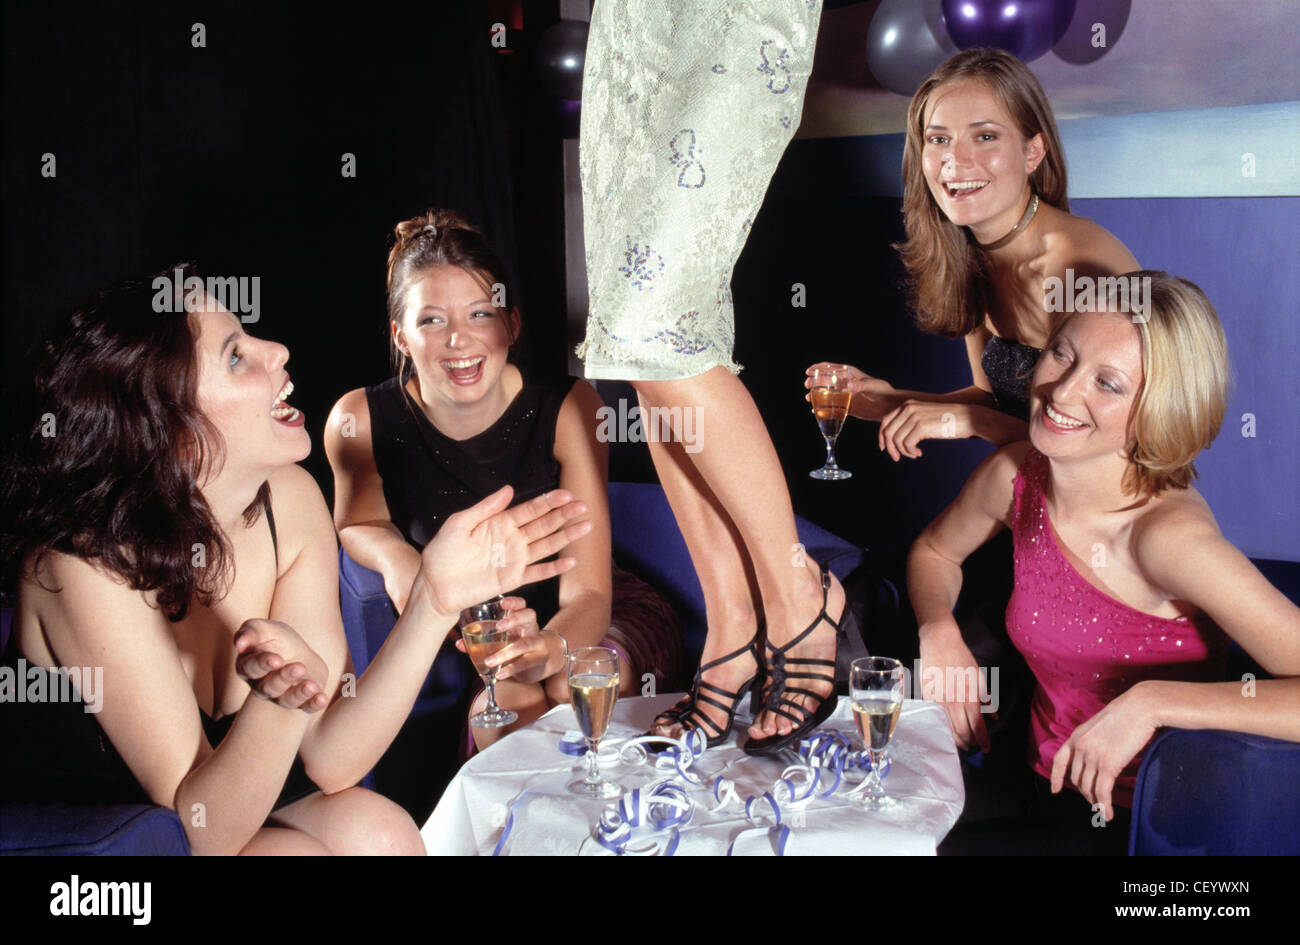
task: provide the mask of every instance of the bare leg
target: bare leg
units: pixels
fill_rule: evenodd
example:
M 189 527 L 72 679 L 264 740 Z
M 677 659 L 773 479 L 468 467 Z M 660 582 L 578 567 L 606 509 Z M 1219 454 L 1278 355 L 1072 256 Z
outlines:
M 284 834 L 301 832 L 334 855 L 425 855 L 425 849 L 417 827 L 405 810 L 381 795 L 360 787 L 354 787 L 334 794 L 315 793 L 273 813 L 267 822 L 268 828 L 287 828 L 270 840 L 284 840 Z
M 792 506 L 779 460 L 754 402 L 740 380 L 720 366 L 704 374 L 689 379 L 634 383 L 645 405 L 696 409 L 700 449 L 694 453 L 683 451 L 738 533 L 759 585 L 769 641 L 776 647 L 789 642 L 810 624 L 822 606 L 817 563 L 807 560 L 799 547 Z M 699 503 L 684 505 L 680 513 L 676 502 L 673 510 L 687 539 L 694 563 L 714 560 L 715 555 L 734 566 L 737 548 L 719 542 L 717 529 L 700 528 Z M 836 643 L 830 626 L 825 624 L 786 656 L 790 658 L 834 659 Z M 795 726 L 788 718 L 764 711 L 749 732 L 755 737 L 789 733 Z M 793 698 L 811 711 L 833 690 L 828 682 L 801 680 L 796 684 L 817 694 L 817 698 L 795 694 Z M 833 580 L 827 610 L 834 620 L 842 614 L 845 597 L 839 582 Z M 739 579 L 710 579 L 718 595 L 736 587 Z M 716 652 L 726 652 L 720 643 Z
M 325 845 L 311 836 L 297 829 L 278 827 L 262 827 L 238 854 L 242 856 L 328 856 L 332 853 Z
M 743 647 L 757 633 L 758 617 L 756 606 L 758 588 L 753 568 L 739 533 L 691 460 L 679 438 L 675 443 L 652 439 L 649 445 L 656 470 L 685 541 L 705 597 L 708 632 L 700 663 L 716 660 Z M 702 674 L 703 681 L 733 693 L 756 674 L 757 662 L 744 654 Z M 697 706 L 721 731 L 726 722 L 724 711 L 702 701 Z M 651 729 L 656 734 L 679 737 L 684 727 L 679 723 L 668 721 Z M 643 396 L 640 401 L 644 417 L 648 404 Z

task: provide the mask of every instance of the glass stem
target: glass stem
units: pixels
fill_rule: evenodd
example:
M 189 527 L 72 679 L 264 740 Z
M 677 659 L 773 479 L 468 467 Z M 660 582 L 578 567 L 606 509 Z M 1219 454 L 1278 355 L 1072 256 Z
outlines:
M 870 779 L 867 792 L 869 796 L 878 796 L 884 793 L 883 785 L 879 775 L 879 769 L 883 752 L 878 750 L 868 748 L 871 764 L 871 768 L 868 775 Z
M 834 438 L 829 437 L 825 437 L 827 454 L 826 459 L 826 466 L 834 468 L 837 466 L 834 454 Z
M 588 741 L 588 751 L 587 755 L 588 765 L 588 773 L 586 779 L 586 784 L 595 785 L 601 783 L 601 777 L 598 765 L 598 742 Z
M 499 711 L 495 698 L 495 672 L 484 677 L 489 697 L 485 712 L 490 715 L 496 715 Z

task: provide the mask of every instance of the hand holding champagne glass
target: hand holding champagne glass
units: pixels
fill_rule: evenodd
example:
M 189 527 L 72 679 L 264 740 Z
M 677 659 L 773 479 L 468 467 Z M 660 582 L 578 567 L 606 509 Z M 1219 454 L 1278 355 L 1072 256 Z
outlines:
M 615 798 L 621 795 L 622 789 L 616 784 L 604 780 L 600 774 L 597 755 L 600 742 L 607 731 L 619 690 L 620 680 L 617 652 L 609 648 L 596 646 L 575 650 L 568 658 L 567 676 L 574 713 L 588 746 L 588 773 L 585 779 L 574 781 L 568 785 L 570 791 L 589 797 L 602 799 Z
M 899 660 L 883 657 L 866 657 L 855 660 L 851 665 L 850 688 L 853 710 L 859 733 L 871 758 L 871 767 L 864 785 L 863 805 L 872 810 L 881 811 L 896 807 L 896 800 L 887 796 L 880 779 L 879 772 L 885 749 L 896 728 L 903 702 L 903 669 Z
M 837 466 L 834 454 L 835 443 L 848 415 L 852 394 L 848 386 L 851 376 L 852 368 L 846 365 L 834 365 L 827 367 L 817 367 L 811 373 L 811 385 L 810 398 L 813 412 L 826 443 L 827 454 L 824 466 L 809 473 L 812 478 L 823 480 L 838 480 L 850 478 L 852 473 Z
M 497 668 L 487 665 L 487 658 L 509 645 L 515 637 L 515 631 L 499 628 L 498 623 L 506 614 L 499 597 L 462 610 L 459 624 L 466 651 L 487 687 L 488 703 L 483 711 L 469 719 L 472 726 L 483 728 L 493 728 L 505 726 L 517 720 L 518 716 L 513 710 L 499 708 L 495 699 L 495 685 Z

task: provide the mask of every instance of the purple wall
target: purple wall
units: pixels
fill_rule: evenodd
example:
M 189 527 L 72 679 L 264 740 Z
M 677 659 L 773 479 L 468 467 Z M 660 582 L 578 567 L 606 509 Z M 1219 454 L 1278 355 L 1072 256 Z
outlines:
M 1212 508 L 1226 537 L 1250 556 L 1300 561 L 1300 361 L 1300 197 L 1258 198 L 1109 199 L 1072 201 L 1073 212 L 1095 220 L 1123 240 L 1144 267 L 1165 269 L 1199 284 L 1215 305 L 1227 334 L 1233 381 L 1224 427 L 1212 447 L 1198 460 L 1199 488 Z M 1248 430 L 1248 414 L 1254 417 L 1254 437 L 1242 435 Z

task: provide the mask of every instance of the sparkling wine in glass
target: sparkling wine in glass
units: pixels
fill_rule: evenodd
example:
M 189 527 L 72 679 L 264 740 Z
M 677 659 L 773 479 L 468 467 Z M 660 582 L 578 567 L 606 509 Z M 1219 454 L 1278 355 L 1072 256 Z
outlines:
M 827 452 L 825 464 L 820 468 L 810 472 L 810 477 L 821 480 L 838 480 L 850 478 L 852 473 L 839 467 L 834 456 L 835 443 L 847 418 L 852 395 L 847 388 L 850 368 L 846 366 L 836 366 L 829 368 L 818 368 L 813 371 L 811 377 L 811 405 L 820 431 L 825 439 Z
M 871 759 L 871 767 L 864 785 L 863 805 L 872 810 L 883 811 L 896 806 L 896 801 L 887 795 L 879 777 L 879 771 L 885 751 L 897 725 L 903 701 L 903 669 L 899 660 L 883 657 L 865 657 L 852 662 L 850 677 L 850 691 L 854 716 L 859 733 Z
M 498 629 L 498 623 L 506 614 L 499 597 L 461 611 L 459 626 L 462 638 L 465 642 L 468 655 L 484 682 L 488 693 L 488 703 L 483 711 L 471 717 L 470 722 L 473 727 L 492 728 L 505 726 L 517 720 L 518 716 L 514 711 L 498 707 L 495 698 L 496 667 L 490 667 L 485 663 L 488 658 L 511 643 L 517 637 L 513 631 Z
M 568 785 L 569 790 L 587 797 L 604 799 L 620 797 L 622 790 L 617 784 L 604 780 L 599 770 L 598 757 L 599 744 L 607 731 L 619 690 L 620 680 L 617 652 L 607 647 L 587 647 L 576 650 L 568 657 L 567 678 L 574 712 L 587 744 L 588 773 L 585 779 L 576 780 Z

